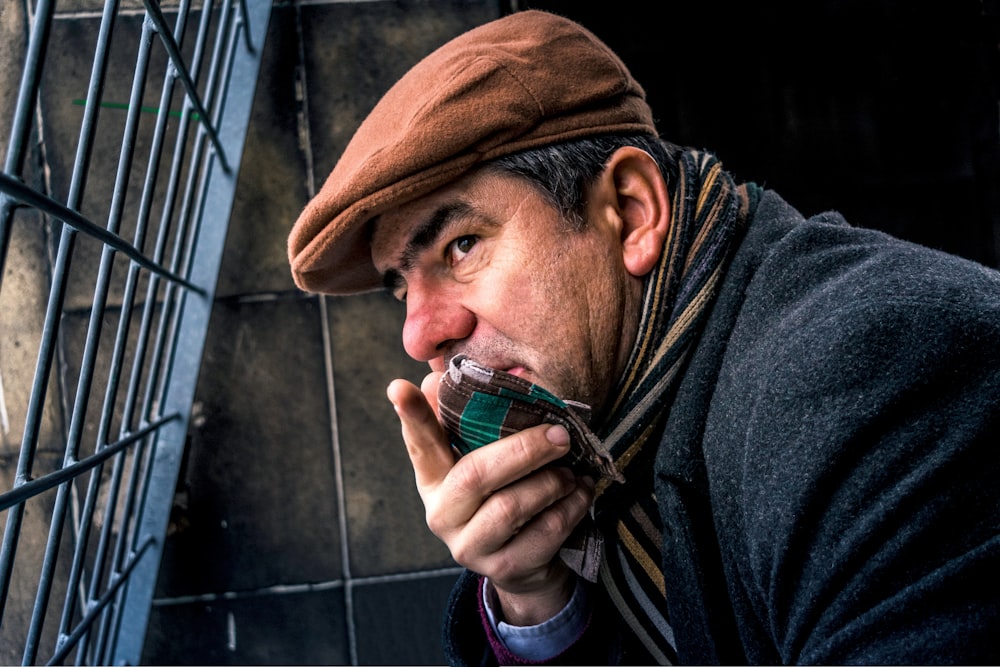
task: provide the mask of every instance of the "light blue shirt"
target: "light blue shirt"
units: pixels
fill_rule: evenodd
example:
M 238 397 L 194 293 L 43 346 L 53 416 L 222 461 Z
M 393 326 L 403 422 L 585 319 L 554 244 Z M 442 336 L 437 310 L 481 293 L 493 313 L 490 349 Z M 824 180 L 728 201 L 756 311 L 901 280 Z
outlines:
M 525 659 L 535 661 L 544 661 L 559 655 L 576 641 L 585 627 L 590 604 L 586 588 L 578 577 L 573 595 L 565 607 L 555 616 L 541 624 L 530 626 L 515 626 L 497 620 L 494 607 L 498 602 L 494 588 L 488 580 L 483 588 L 483 602 L 490 622 L 496 634 L 511 652 Z

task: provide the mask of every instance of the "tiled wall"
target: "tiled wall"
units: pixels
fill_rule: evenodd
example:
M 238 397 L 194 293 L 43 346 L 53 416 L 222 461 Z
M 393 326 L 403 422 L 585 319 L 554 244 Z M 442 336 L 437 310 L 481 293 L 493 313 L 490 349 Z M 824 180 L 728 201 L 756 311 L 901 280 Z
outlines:
M 384 394 L 394 377 L 422 378 L 426 367 L 407 358 L 400 345 L 401 307 L 382 293 L 324 300 L 294 290 L 285 253 L 288 230 L 312 191 L 326 178 L 352 131 L 383 91 L 421 56 L 446 39 L 498 15 L 497 1 L 275 2 L 273 12 L 197 395 L 196 413 L 147 638 L 145 664 L 441 664 L 440 629 L 445 600 L 458 571 L 445 548 L 428 532 L 395 416 Z

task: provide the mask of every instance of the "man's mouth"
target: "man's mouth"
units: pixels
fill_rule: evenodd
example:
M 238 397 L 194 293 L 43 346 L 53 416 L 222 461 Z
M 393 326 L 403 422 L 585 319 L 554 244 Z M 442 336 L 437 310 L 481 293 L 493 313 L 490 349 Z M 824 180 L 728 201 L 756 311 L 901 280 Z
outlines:
M 500 356 L 494 356 L 484 352 L 481 356 L 467 350 L 463 350 L 452 355 L 448 355 L 446 361 L 443 358 L 444 366 L 449 367 L 453 358 L 460 355 L 467 357 L 482 366 L 505 372 L 509 374 L 523 379 L 529 382 L 533 382 L 532 374 L 530 370 L 513 359 Z

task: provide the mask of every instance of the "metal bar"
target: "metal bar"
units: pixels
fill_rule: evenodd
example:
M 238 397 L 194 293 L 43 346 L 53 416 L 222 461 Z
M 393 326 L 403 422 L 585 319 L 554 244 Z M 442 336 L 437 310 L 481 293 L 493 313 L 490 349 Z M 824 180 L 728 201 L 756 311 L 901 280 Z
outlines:
M 18 480 L 26 479 L 30 474 L 41 404 L 47 389 L 46 381 L 53 358 L 53 345 L 58 333 L 58 317 L 65 289 L 65 278 L 75 238 L 73 230 L 64 227 L 49 302 L 49 306 L 29 412 L 30 429 L 26 429 L 19 466 Z M 19 173 L 23 157 L 23 144 L 31 111 L 37 99 L 37 90 L 41 76 L 40 60 L 45 51 L 52 19 L 52 3 L 40 3 L 19 97 L 13 141 L 20 143 L 8 153 L 8 173 Z M 81 198 L 91 153 L 93 132 L 99 107 L 92 103 L 84 113 L 66 210 L 78 207 Z M 99 31 L 87 98 L 91 103 L 99 99 L 103 89 L 117 1 L 108 0 Z M 3 550 L 0 554 L 0 575 L 3 581 L 0 597 L 0 619 L 8 592 L 8 583 L 21 524 L 23 507 L 16 507 L 9 515 Z M 2 197 L 6 202 L 14 202 L 8 193 L 21 191 L 21 184 L 16 181 L 7 182 L 7 174 L 0 174 Z M 11 207 L 5 206 L 4 220 L 9 224 Z M 34 190 L 26 189 L 30 199 L 34 199 Z M 5 242 L 10 227 L 4 232 Z
M 30 126 L 31 117 L 37 98 L 42 68 L 42 57 L 46 50 L 54 5 L 53 0 L 40 0 L 36 9 L 36 16 L 29 40 L 5 163 L 5 172 L 20 174 L 23 163 Z M 0 626 L 2 624 L 14 561 L 23 518 L 23 507 L 15 507 L 8 515 L 2 544 L 0 548 Z M 10 236 L 14 202 L 0 189 L 0 269 L 6 264 L 7 252 Z M 34 440 L 29 441 L 23 440 L 15 478 L 15 485 L 22 482 L 30 470 L 34 455 Z M 26 419 L 26 431 L 32 426 L 34 417 L 40 417 L 40 410 L 32 411 L 31 402 Z M 4 273 L 0 270 L 0 284 Z
M 156 415 L 155 411 L 163 402 L 172 352 L 177 335 L 180 306 L 183 302 L 183 295 L 174 283 L 168 283 L 164 291 L 163 310 L 157 332 L 141 413 L 143 419 L 149 419 Z M 185 248 L 195 241 L 191 238 L 192 203 L 197 195 L 197 184 L 202 173 L 200 160 L 193 160 L 197 167 L 190 170 L 179 216 L 180 224 L 176 235 L 170 270 L 176 273 L 187 272 L 187 266 L 184 260 Z M 146 498 L 134 486 L 130 490 L 129 499 L 137 502 L 136 514 L 142 516 Z M 211 61 L 207 99 L 211 100 L 217 65 L 218 43 Z M 195 141 L 194 156 L 203 156 L 205 136 L 204 128 L 199 128 Z M 196 52 L 203 43 L 208 27 L 208 9 L 203 14 Z M 128 545 L 128 541 L 121 539 L 115 563 L 121 563 Z M 146 466 L 142 488 L 148 487 L 152 466 Z M 220 22 L 218 39 L 222 39 L 225 23 L 226 7 L 223 6 L 223 18 Z M 139 542 L 138 527 L 128 538 L 134 544 Z M 139 480 L 139 474 L 132 474 L 133 486 Z M 114 624 L 117 629 L 120 618 L 116 618 Z M 187 99 L 185 109 L 189 108 L 191 102 Z M 145 453 L 152 456 L 151 449 Z
M 107 244 L 103 248 L 75 399 L 72 411 L 63 465 L 70 465 L 76 460 L 81 436 L 84 427 L 105 309 L 116 249 Z M 133 159 L 142 99 L 149 62 L 152 39 L 152 26 L 144 21 L 135 67 L 129 109 L 127 113 L 108 221 L 107 231 L 116 238 L 120 227 Z M 68 483 L 58 488 L 36 596 L 36 601 L 28 631 L 23 660 L 25 664 L 32 664 L 36 661 L 38 645 L 51 591 L 52 580 L 62 536 L 70 487 Z
M 128 270 L 116 337 L 108 377 L 102 414 L 98 428 L 96 443 L 98 450 L 103 446 L 109 433 L 118 391 L 123 358 L 127 347 L 134 300 L 140 268 L 132 262 Z M 168 68 L 161 89 L 159 110 L 153 135 L 137 219 L 134 246 L 141 249 L 144 245 L 164 141 L 175 77 Z M 91 474 L 71 572 L 59 631 L 61 636 L 66 635 L 72 621 L 78 587 L 89 540 L 90 518 L 96 503 L 102 469 L 98 466 Z M 87 604 L 98 596 L 104 580 L 104 565 L 115 515 L 121 475 L 122 460 L 120 456 L 115 462 L 104 518 L 104 524 L 93 560 L 95 564 L 87 593 Z M 178 19 L 175 25 L 175 39 L 182 40 L 185 29 L 190 0 L 183 0 L 178 9 Z M 84 640 L 79 647 L 81 652 L 86 650 L 88 642 Z M 146 311 L 154 305 L 147 302 Z
M 243 34 L 245 38 L 244 45 L 249 54 L 256 54 L 256 49 L 250 38 L 251 30 L 249 26 L 248 26 L 243 29 Z M 245 22 L 249 14 L 246 0 L 239 0 L 240 6 L 240 16 Z
M 140 410 L 140 422 L 147 422 L 160 398 L 155 392 L 165 359 L 163 351 L 167 343 L 168 324 L 173 318 L 176 289 L 176 283 L 167 282 L 160 320 L 149 365 L 145 397 Z M 192 115 L 192 103 L 185 97 L 175 148 L 175 157 L 162 213 L 160 230 L 153 256 L 155 262 L 162 263 L 167 243 L 169 223 L 173 216 L 185 151 L 188 126 Z M 123 412 L 121 429 L 130 429 L 135 422 L 136 397 L 142 371 L 147 355 L 148 334 L 151 330 L 160 278 L 157 274 L 152 274 L 148 284 L 146 302 L 130 383 L 130 390 Z M 130 524 L 138 506 L 141 514 L 142 501 L 138 487 L 146 488 L 148 481 L 140 481 L 140 470 L 149 470 L 147 458 L 152 451 L 142 443 L 133 457 L 122 515 L 122 526 Z M 114 630 L 120 623 L 120 601 L 102 617 L 96 654 L 109 662 L 114 639 Z M 193 71 L 199 71 L 206 49 L 211 21 L 211 1 L 205 1 L 191 61 Z M 179 213 L 180 223 L 170 269 L 175 274 L 179 265 L 189 214 L 186 202 Z M 111 567 L 117 570 L 125 559 L 130 545 L 136 538 L 135 534 L 123 529 L 118 535 Z M 197 135 L 188 174 L 188 191 L 200 172 L 202 149 L 205 133 L 201 130 Z M 183 201 L 188 202 L 191 195 L 186 193 Z
M 91 73 L 74 165 L 66 207 L 75 211 L 79 209 L 90 165 L 97 120 L 100 109 L 99 101 L 102 96 L 105 84 L 115 17 L 119 4 L 118 0 L 108 0 L 103 13 Z
M 165 416 L 150 424 L 102 448 L 100 452 L 41 477 L 34 479 L 0 495 L 0 512 L 5 510 L 75 478 L 101 464 L 111 457 L 145 438 L 173 420 L 180 419 L 181 415 L 174 413 Z
M 60 204 L 4 174 L 0 174 L 0 190 L 9 193 L 15 198 L 57 218 L 76 230 L 84 232 L 120 252 L 144 268 L 195 292 L 204 293 L 202 288 L 167 270 L 145 257 L 140 251 L 116 234 L 92 222 L 75 211 Z
M 42 58 L 47 49 L 52 16 L 54 9 L 54 0 L 39 0 L 26 55 L 4 167 L 5 173 L 21 175 L 31 124 L 31 117 L 36 104 L 42 71 Z M 14 202 L 0 191 L 0 268 L 4 267 L 9 245 Z M 0 270 L 0 284 L 4 274 Z M 0 592 L 6 598 L 6 590 Z M 0 618 L 2 618 L 2 607 L 0 607 Z
M 27 482 L 30 478 L 48 381 L 55 350 L 56 335 L 65 293 L 69 260 L 76 231 L 64 226 L 55 264 L 31 392 L 28 405 L 14 485 L 15 489 Z M 10 508 L 0 553 L 0 604 L 5 605 L 9 591 L 9 583 L 23 518 L 24 505 L 20 504 Z M 4 608 L 0 607 L 0 621 Z
M 202 103 L 195 84 L 190 74 L 184 64 L 184 60 L 176 41 L 170 37 L 170 32 L 162 13 L 152 0 L 143 0 L 149 17 L 154 23 L 162 41 L 180 78 L 188 93 L 189 98 L 196 109 L 202 122 L 216 149 L 224 171 L 229 172 L 229 168 L 224 149 L 219 139 L 216 128 L 208 120 L 209 116 Z
M 129 562 L 113 580 L 111 585 L 106 593 L 89 605 L 87 613 L 81 620 L 70 634 L 62 638 L 55 652 L 47 664 L 52 665 L 60 665 L 68 653 L 89 629 L 98 613 L 104 610 L 115 596 L 120 588 L 127 583 L 130 573 L 141 560 L 145 553 L 157 543 L 156 539 L 151 536 L 135 552 Z
M 41 76 L 41 56 L 45 51 L 52 19 L 52 2 L 40 3 L 19 97 L 11 150 L 8 154 L 7 172 L 19 174 L 24 155 L 24 143 Z M 61 308 L 64 278 L 73 246 L 74 234 L 66 228 L 60 243 L 59 258 L 50 296 L 50 306 L 58 304 L 60 308 L 52 308 L 47 319 L 45 341 L 39 356 L 39 369 L 36 373 L 36 385 L 33 391 L 29 411 L 34 415 L 38 414 L 46 392 L 47 371 L 39 378 L 38 373 L 43 366 L 47 369 L 52 363 L 52 346 L 58 331 L 58 312 Z M 78 207 L 92 148 L 93 129 L 96 122 L 98 106 L 92 103 L 90 109 L 84 112 L 68 203 L 68 207 Z M 88 102 L 99 99 L 103 88 L 109 48 L 117 2 L 108 1 L 102 18 L 87 96 Z M 3 575 L 3 589 L 0 595 L 0 605 L 4 605 L 7 598 L 7 582 L 20 529 L 22 508 L 17 508 L 9 516 L 3 552 L 0 556 L 0 571 Z M 21 184 L 0 173 L 0 197 L 11 204 L 2 216 L 9 225 L 13 199 L 9 194 L 23 193 Z M 22 457 L 19 479 L 26 479 L 30 472 L 34 446 L 34 436 L 24 438 L 24 447 L 30 447 L 32 453 Z M 24 187 L 30 200 L 34 199 L 34 191 Z M 9 226 L 4 235 L 9 234 Z

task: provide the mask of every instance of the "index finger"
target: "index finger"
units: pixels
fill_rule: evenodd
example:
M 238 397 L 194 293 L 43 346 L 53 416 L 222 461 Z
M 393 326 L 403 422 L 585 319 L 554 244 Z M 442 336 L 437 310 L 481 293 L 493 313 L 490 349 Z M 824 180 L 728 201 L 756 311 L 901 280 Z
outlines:
M 427 399 L 417 386 L 406 380 L 398 379 L 391 382 L 387 389 L 387 395 L 400 419 L 403 437 L 414 471 L 418 489 L 433 488 L 437 486 L 454 465 L 454 454 L 436 414 Z

